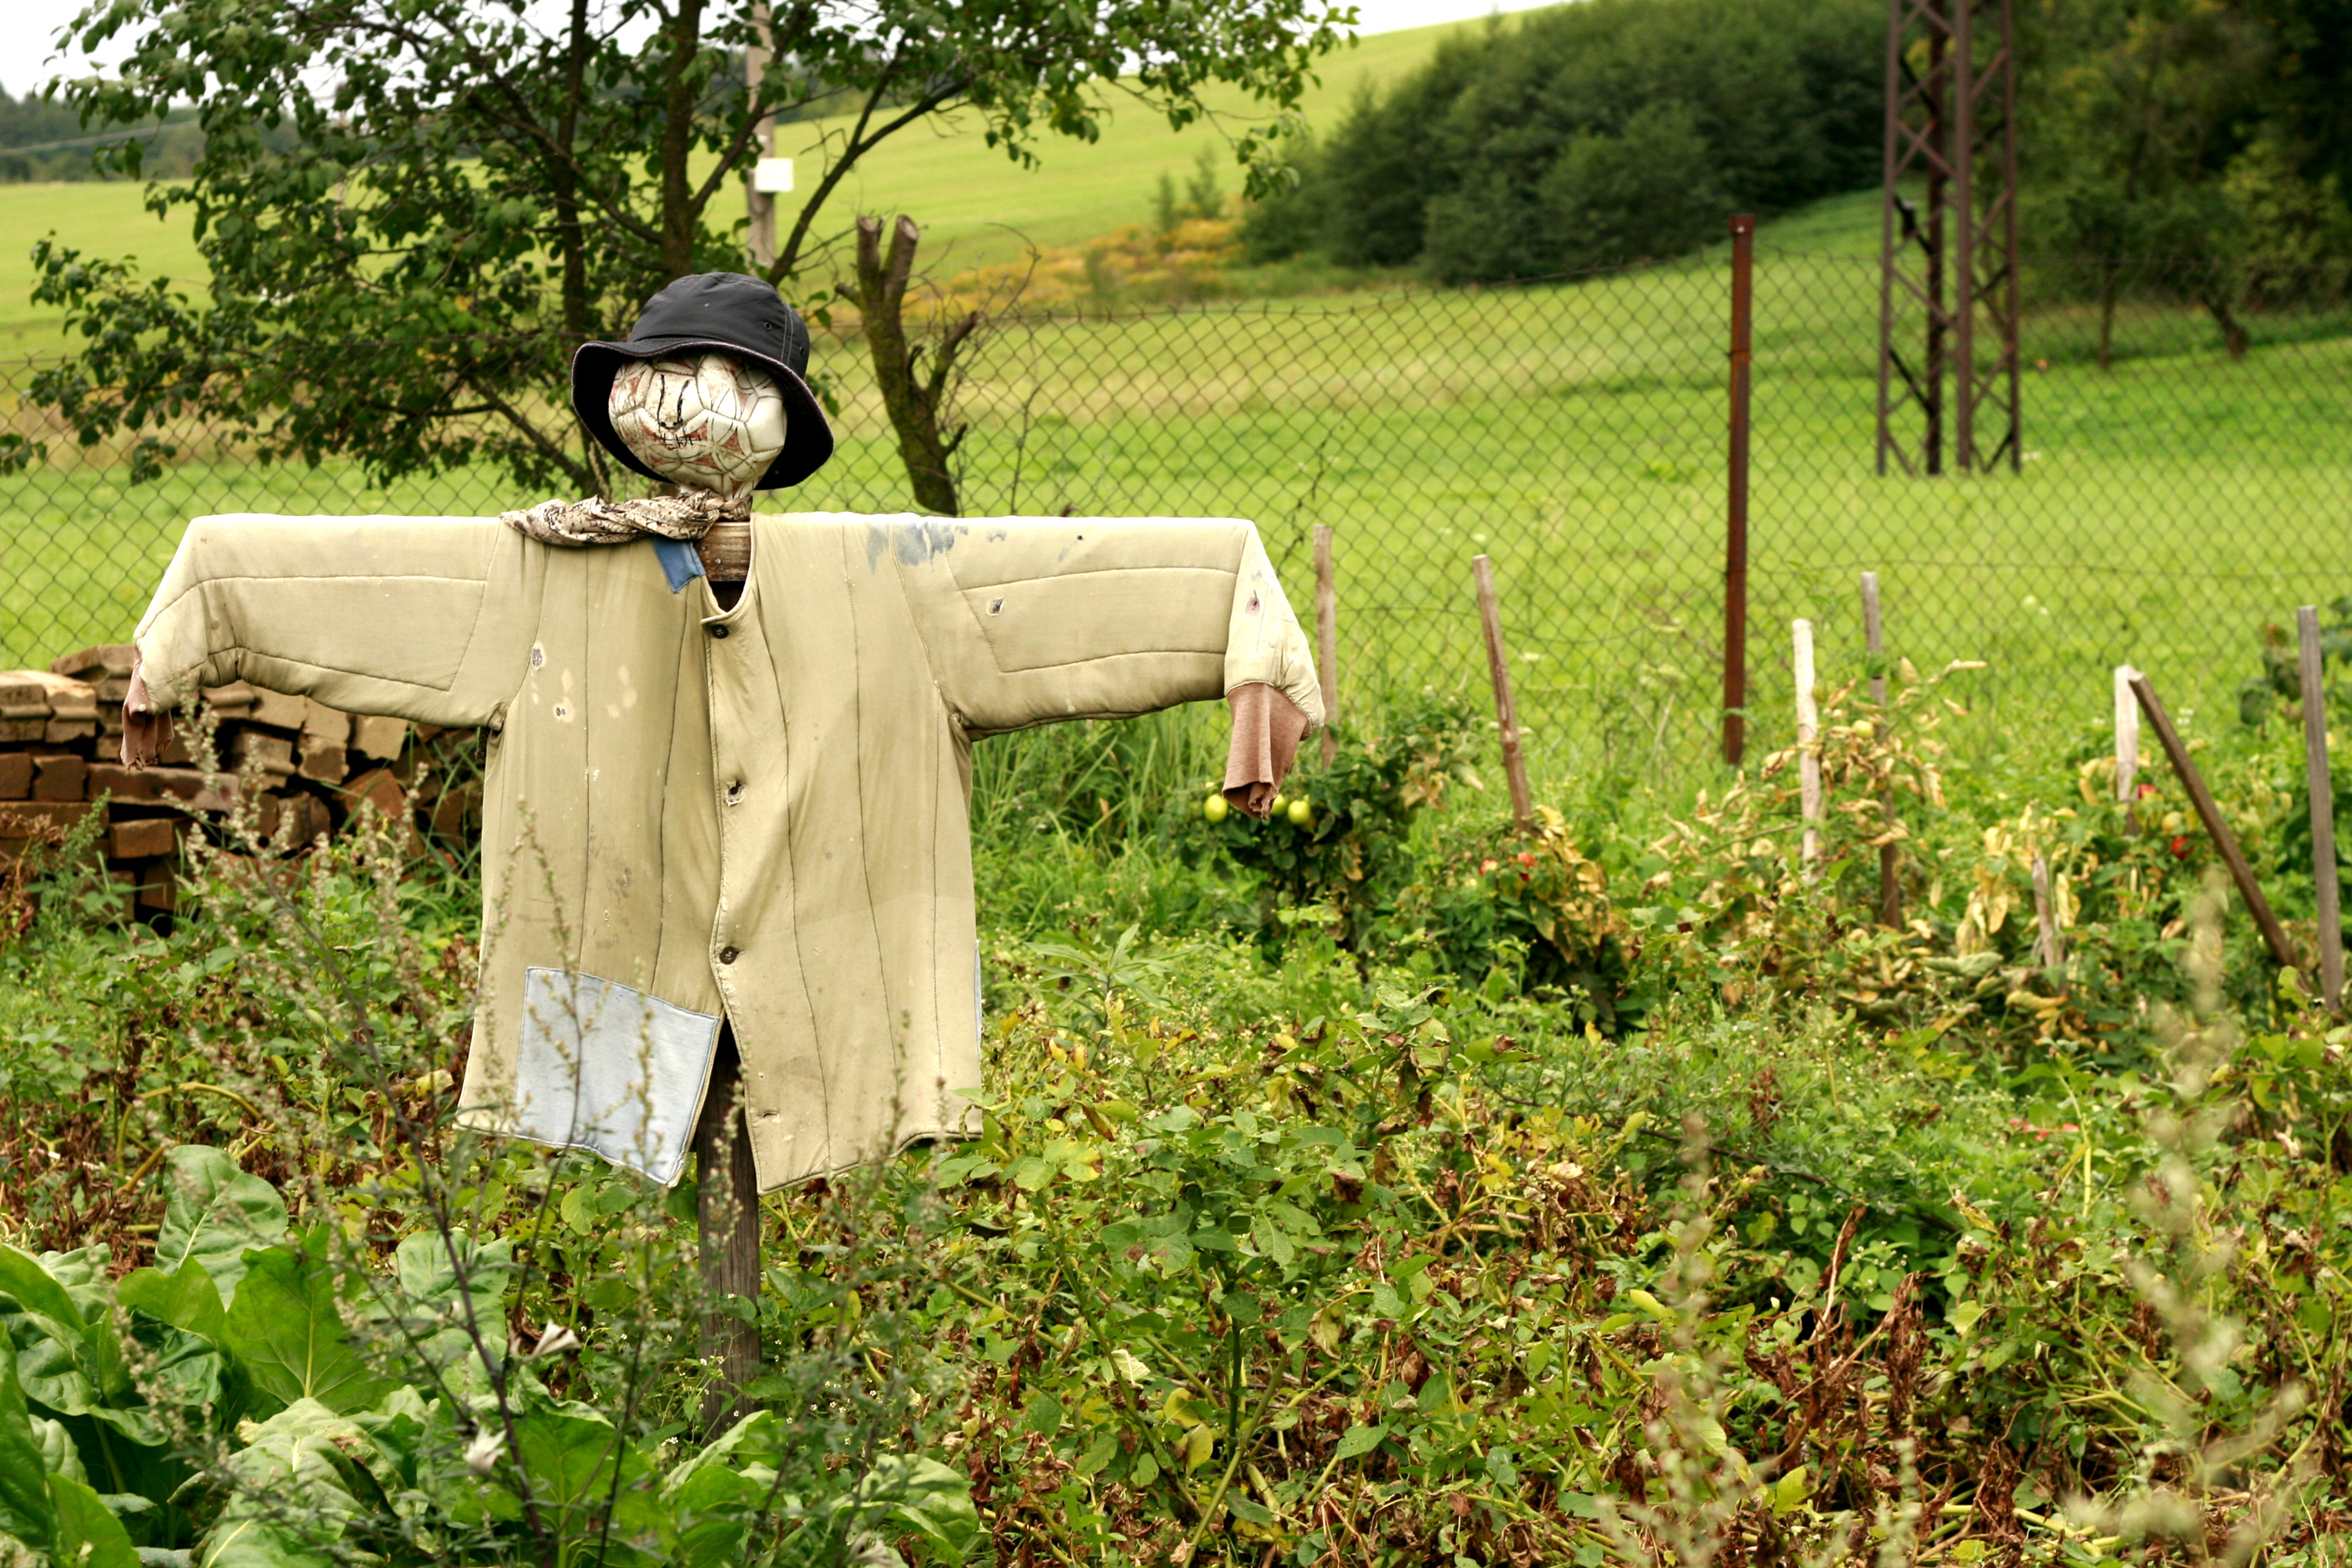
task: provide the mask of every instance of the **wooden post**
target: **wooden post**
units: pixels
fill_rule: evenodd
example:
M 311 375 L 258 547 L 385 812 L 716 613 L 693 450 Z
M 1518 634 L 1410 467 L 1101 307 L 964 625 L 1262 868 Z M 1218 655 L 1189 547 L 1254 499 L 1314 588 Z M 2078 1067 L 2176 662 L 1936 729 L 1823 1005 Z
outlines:
M 756 1173 L 745 1118 L 740 1108 L 740 1060 L 730 1028 L 723 1025 L 716 1058 L 691 1145 L 698 1167 L 698 1246 L 701 1283 L 710 1306 L 731 1300 L 756 1305 L 760 1291 L 760 1223 Z M 706 1441 L 722 1435 L 739 1415 L 740 1392 L 750 1380 L 760 1358 L 757 1325 L 722 1310 L 706 1310 L 703 1325 L 704 1354 L 715 1364 L 716 1379 L 705 1392 L 700 1412 Z M 738 604 L 748 574 L 751 546 L 749 522 L 715 524 L 697 544 L 715 599 L 727 610 Z
M 2321 994 L 2329 1011 L 2340 1010 L 2344 979 L 2340 880 L 2336 845 L 2320 633 L 2315 606 L 2305 605 L 2297 610 L 2301 685 L 2306 743 L 2306 767 L 2317 915 Z
M 2218 848 L 2276 964 L 2282 968 L 2296 968 L 2294 956 L 2284 931 L 2264 898 L 2241 849 L 2145 673 L 2134 671 L 2130 687 L 2150 727 L 2154 730 L 2172 768 L 2187 790 L 2202 824 Z
M 1883 709 L 1887 701 L 1887 686 L 1884 665 L 1884 645 L 1878 578 L 1874 571 L 1860 574 L 1860 589 L 1865 637 L 1865 647 L 1871 668 L 1870 692 L 1872 703 Z
M 1738 767 L 1743 757 L 1745 734 L 1749 404 L 1752 356 L 1752 269 L 1754 217 L 1743 214 L 1731 217 L 1732 265 L 1726 558 L 1723 748 L 1726 765 Z
M 1878 579 L 1874 572 L 1861 573 L 1860 586 L 1867 654 L 1871 668 L 1870 686 L 1871 700 L 1877 710 L 1875 721 L 1883 730 L 1892 721 L 1886 710 L 1887 690 Z M 1899 853 L 1895 844 L 1890 841 L 1880 846 L 1879 917 L 1883 926 L 1899 930 L 1903 923 L 1899 872 Z M 1883 827 L 1891 831 L 1894 826 L 1891 792 L 1883 786 L 1877 796 Z
M 1521 747 L 1491 563 L 1486 554 L 1474 557 L 1474 574 L 1496 701 L 1505 767 L 1516 820 L 1522 834 L 1534 831 L 1533 804 Z
M 1337 740 L 1330 728 L 1338 717 L 1337 689 L 1336 599 L 1332 532 L 1330 526 L 1318 524 L 1314 529 L 1318 670 L 1325 712 L 1325 726 L 1321 739 L 1321 758 L 1327 767 L 1335 760 Z
M 698 1168 L 697 1217 L 700 1278 L 710 1310 L 730 1300 L 755 1305 L 760 1292 L 760 1227 L 756 1175 L 745 1120 L 740 1106 L 740 1066 L 730 1029 L 722 1028 L 720 1044 L 692 1142 Z M 704 1356 L 714 1364 L 716 1378 L 704 1393 L 700 1413 L 706 1442 L 724 1433 L 740 1413 L 737 1404 L 760 1359 L 757 1325 L 723 1310 L 705 1310 Z
M 2033 955 L 2045 967 L 2055 968 L 2065 963 L 2065 952 L 2053 897 L 2047 857 L 2038 852 L 2033 858 L 2032 872 L 2038 932 Z
M 2139 710 L 2132 682 L 2137 672 L 2128 665 L 2118 665 L 2114 671 L 2114 714 L 2116 799 L 2125 806 L 2125 830 L 2127 836 L 2136 836 L 2139 830 L 2136 804 L 2136 776 L 2139 749 Z
M 1822 816 L 1822 784 L 1819 747 L 1819 720 L 1812 626 L 1808 619 L 1792 621 L 1792 630 L 1801 813 L 1803 821 L 1802 857 L 1804 874 L 1809 879 L 1818 875 L 1822 848 L 1820 826 Z
M 762 271 L 775 264 L 775 196 L 759 189 L 755 179 L 745 180 L 748 218 L 747 247 L 753 265 Z M 772 52 L 767 0 L 754 0 L 750 15 L 757 40 L 745 49 L 745 73 L 747 91 L 758 95 Z M 773 152 L 774 121 L 772 115 L 761 118 L 750 153 L 755 162 Z

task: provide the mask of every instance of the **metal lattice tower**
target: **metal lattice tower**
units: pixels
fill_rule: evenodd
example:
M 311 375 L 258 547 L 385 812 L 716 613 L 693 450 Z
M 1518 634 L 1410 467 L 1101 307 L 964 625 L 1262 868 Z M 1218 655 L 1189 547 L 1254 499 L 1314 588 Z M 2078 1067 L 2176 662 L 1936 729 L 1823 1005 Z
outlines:
M 1876 471 L 1938 475 L 1952 464 L 1961 472 L 2021 468 L 2016 191 L 2015 75 L 2011 0 L 1889 0 L 1882 235 L 1882 303 L 1877 416 Z M 1915 205 L 1903 190 L 1924 180 L 1924 206 Z

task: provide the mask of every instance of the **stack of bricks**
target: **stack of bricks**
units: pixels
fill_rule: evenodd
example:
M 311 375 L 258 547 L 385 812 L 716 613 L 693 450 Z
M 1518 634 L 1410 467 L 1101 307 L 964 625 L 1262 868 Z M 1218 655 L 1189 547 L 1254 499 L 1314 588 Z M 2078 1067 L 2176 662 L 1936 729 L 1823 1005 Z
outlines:
M 96 842 L 123 894 L 126 915 L 173 911 L 178 905 L 182 843 L 200 818 L 226 816 L 252 779 L 257 827 L 276 852 L 292 852 L 345 826 L 367 802 L 387 816 L 456 840 L 477 824 L 478 785 L 448 787 L 434 777 L 422 801 L 409 786 L 430 769 L 419 750 L 446 733 L 402 720 L 348 714 L 313 700 L 239 683 L 205 691 L 205 701 L 217 721 L 215 743 L 222 772 L 211 774 L 197 767 L 176 734 L 158 765 L 134 771 L 120 763 L 121 705 L 130 682 L 132 649 L 127 644 L 89 648 L 53 661 L 48 670 L 0 671 L 0 874 L 20 860 L 29 846 L 55 843 L 97 813 Z

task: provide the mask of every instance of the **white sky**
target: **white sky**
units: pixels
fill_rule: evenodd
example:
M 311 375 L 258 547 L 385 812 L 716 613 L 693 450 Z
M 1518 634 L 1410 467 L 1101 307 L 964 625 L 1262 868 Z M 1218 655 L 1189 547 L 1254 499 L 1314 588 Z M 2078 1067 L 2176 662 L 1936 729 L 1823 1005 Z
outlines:
M 80 57 L 58 54 L 55 36 L 79 15 L 89 0 L 0 0 L 0 85 L 18 97 L 53 76 L 80 68 Z M 1380 33 L 1528 8 L 1552 0 L 1357 0 L 1363 34 Z

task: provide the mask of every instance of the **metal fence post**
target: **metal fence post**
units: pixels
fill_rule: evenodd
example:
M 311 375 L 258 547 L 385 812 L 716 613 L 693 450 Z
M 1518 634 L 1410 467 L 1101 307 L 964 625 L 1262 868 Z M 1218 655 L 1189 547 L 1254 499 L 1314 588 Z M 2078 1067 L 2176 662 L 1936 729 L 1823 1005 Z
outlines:
M 1738 214 L 1728 220 L 1732 240 L 1732 285 L 1725 599 L 1723 752 L 1726 765 L 1738 766 L 1744 754 L 1747 684 L 1746 660 L 1749 402 L 1751 357 L 1753 216 Z

